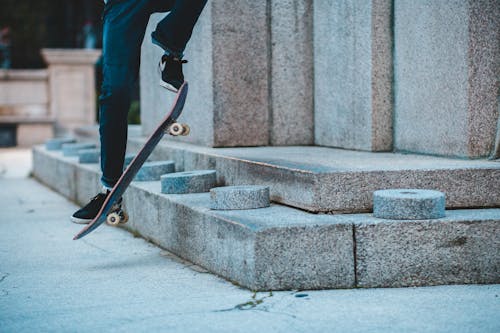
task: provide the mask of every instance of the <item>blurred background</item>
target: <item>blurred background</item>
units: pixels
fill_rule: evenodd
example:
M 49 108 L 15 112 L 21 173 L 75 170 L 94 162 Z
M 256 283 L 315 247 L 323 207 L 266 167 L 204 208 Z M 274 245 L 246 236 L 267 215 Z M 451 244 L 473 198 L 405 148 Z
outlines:
M 100 0 L 0 0 L 0 147 L 27 146 L 42 142 L 46 139 L 55 135 L 63 135 L 77 127 L 88 126 L 89 131 L 95 133 L 99 115 L 98 101 L 101 83 L 102 14 L 104 3 Z M 129 123 L 140 124 L 139 84 L 137 85 L 129 115 Z M 92 89 L 92 93 L 74 97 L 69 91 L 62 91 L 61 87 L 74 91 Z M 86 57 L 87 69 L 74 77 L 75 70 L 82 70 L 80 59 Z M 86 82 L 77 88 L 75 81 L 80 79 L 83 75 Z M 54 81 L 62 96 L 53 96 Z M 61 113 L 62 104 L 67 115 Z M 83 119 L 74 120 L 76 114 Z M 69 104 L 73 99 L 74 105 Z M 59 110 L 54 108 L 60 106 Z
M 3 68 L 9 67 L 17 69 L 40 68 L 46 67 L 40 53 L 41 48 L 101 48 L 101 14 L 104 5 L 102 1 L 94 0 L 0 0 L 0 25 L 2 41 L 2 49 L 1 62 Z

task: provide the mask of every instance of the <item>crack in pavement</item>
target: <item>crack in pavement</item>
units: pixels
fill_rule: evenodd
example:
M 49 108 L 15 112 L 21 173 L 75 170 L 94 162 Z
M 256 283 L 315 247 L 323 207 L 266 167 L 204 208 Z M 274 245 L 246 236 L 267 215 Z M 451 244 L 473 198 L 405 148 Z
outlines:
M 4 281 L 6 277 L 7 278 L 10 274 L 8 273 L 4 273 L 0 278 L 0 283 Z
M 268 295 L 263 297 L 259 299 L 257 297 L 257 291 L 256 293 L 255 291 L 250 300 L 244 303 L 238 304 L 232 308 L 217 310 L 212 311 L 214 312 L 226 312 L 239 310 L 243 311 L 255 309 L 258 305 L 262 304 L 266 298 L 269 298 L 273 296 L 272 290 Z M 262 311 L 268 312 L 266 308 Z

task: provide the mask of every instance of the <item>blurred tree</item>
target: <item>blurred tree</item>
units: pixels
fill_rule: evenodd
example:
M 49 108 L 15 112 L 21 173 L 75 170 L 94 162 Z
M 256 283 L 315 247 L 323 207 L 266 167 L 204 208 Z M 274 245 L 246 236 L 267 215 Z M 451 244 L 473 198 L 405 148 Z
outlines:
M 97 37 L 101 36 L 101 17 L 103 2 L 99 0 L 0 0 L 0 28 L 9 27 L 11 40 L 11 64 L 13 68 L 39 68 L 46 67 L 40 55 L 40 49 L 45 47 L 60 48 L 67 48 L 84 47 L 82 35 L 85 24 L 93 24 Z M 101 46 L 101 38 L 98 38 L 96 48 Z

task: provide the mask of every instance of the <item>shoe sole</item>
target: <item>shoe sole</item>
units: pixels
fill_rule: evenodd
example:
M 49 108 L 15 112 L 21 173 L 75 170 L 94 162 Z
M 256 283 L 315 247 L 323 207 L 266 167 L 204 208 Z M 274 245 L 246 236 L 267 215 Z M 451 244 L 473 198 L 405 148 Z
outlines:
M 85 219 L 77 218 L 73 216 L 70 217 L 70 218 L 73 223 L 80 224 L 88 224 L 93 220 L 91 219 Z
M 179 90 L 172 85 L 168 83 L 163 81 L 164 80 L 160 80 L 159 83 L 159 85 L 168 90 L 172 92 L 177 93 L 178 91 Z

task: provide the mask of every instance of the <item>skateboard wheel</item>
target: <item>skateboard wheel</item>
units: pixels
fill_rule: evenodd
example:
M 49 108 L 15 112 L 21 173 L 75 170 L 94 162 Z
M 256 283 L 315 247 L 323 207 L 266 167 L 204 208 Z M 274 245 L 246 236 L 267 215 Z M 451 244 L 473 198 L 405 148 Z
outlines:
M 182 124 L 182 126 L 183 130 L 181 135 L 185 136 L 189 135 L 190 131 L 190 127 L 186 124 Z
M 119 214 L 115 212 L 109 214 L 106 219 L 107 224 L 113 226 L 117 226 L 120 222 L 121 219 Z
M 169 134 L 175 136 L 181 135 L 182 134 L 184 130 L 182 125 L 177 123 L 173 123 L 175 124 L 170 125 L 169 130 Z
M 120 216 L 120 223 L 123 224 L 128 222 L 129 218 L 128 214 L 124 211 L 121 211 Z

